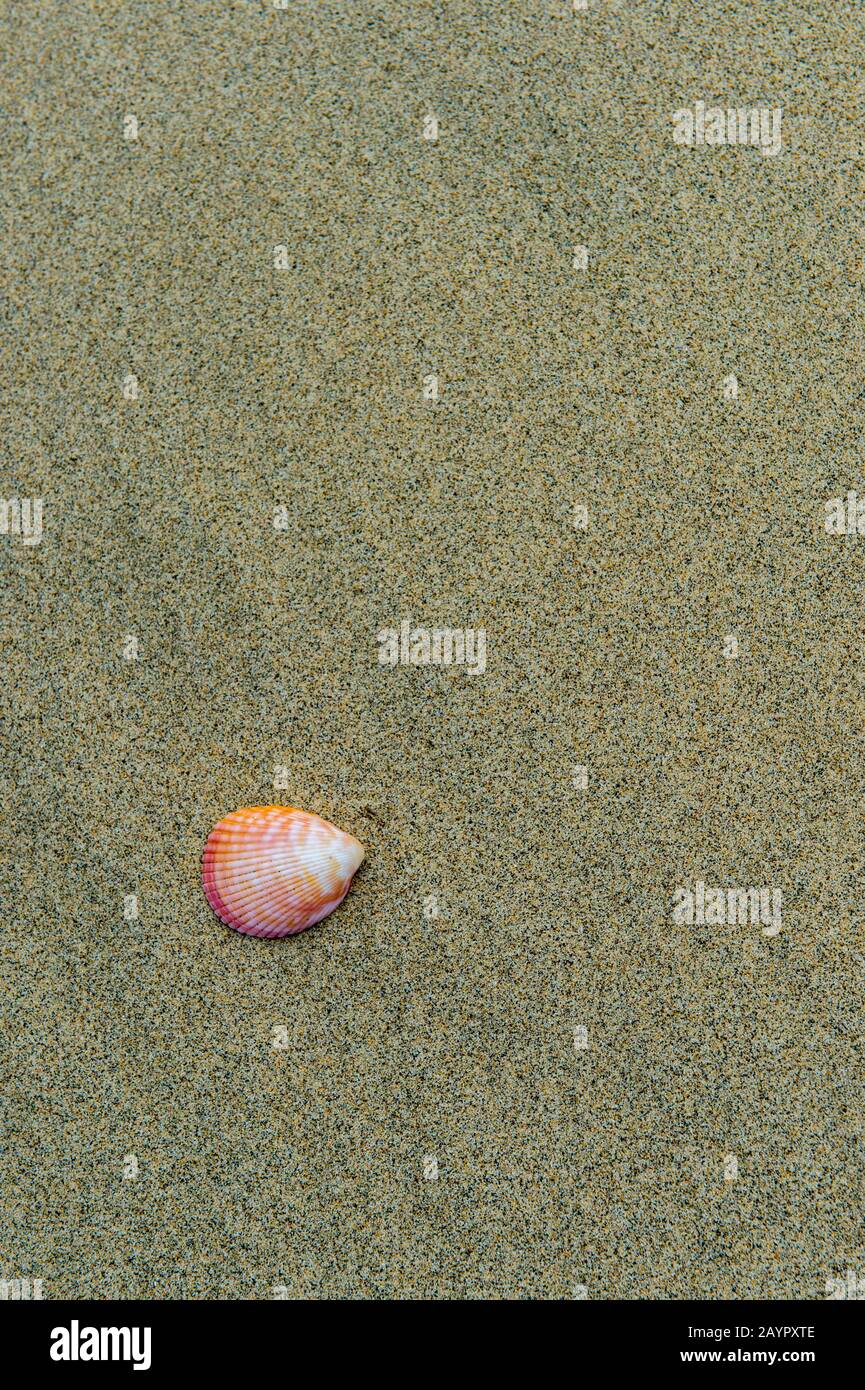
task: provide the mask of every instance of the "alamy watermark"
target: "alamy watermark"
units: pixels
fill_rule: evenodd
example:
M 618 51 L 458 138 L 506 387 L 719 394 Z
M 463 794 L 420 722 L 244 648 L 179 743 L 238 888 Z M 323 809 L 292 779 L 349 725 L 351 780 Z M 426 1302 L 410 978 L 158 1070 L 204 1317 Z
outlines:
M 831 1300 L 865 1300 L 865 1277 L 858 1275 L 853 1269 L 847 1269 L 845 1278 L 826 1278 L 825 1289 L 827 1298 Z
M 781 131 L 783 108 L 758 107 L 748 108 L 741 107 L 735 108 L 708 107 L 700 100 L 691 108 L 682 108 L 674 112 L 672 118 L 674 124 L 673 139 L 676 144 L 690 147 L 709 146 L 751 146 L 759 149 L 762 156 L 776 157 L 782 150 Z
M 865 497 L 860 498 L 855 490 L 849 490 L 845 497 L 831 498 L 825 502 L 825 534 L 836 536 L 845 535 L 865 535 Z
M 413 628 L 409 619 L 401 621 L 399 629 L 385 628 L 379 631 L 376 639 L 379 645 L 378 660 L 379 665 L 421 666 L 426 665 L 464 665 L 469 675 L 483 674 L 486 669 L 486 630 L 482 628 L 454 629 L 450 628 L 428 629 L 423 627 Z
M 775 936 L 782 929 L 782 890 L 769 887 L 720 888 L 707 886 L 703 880 L 697 880 L 693 889 L 682 886 L 675 888 L 672 921 L 679 924 L 700 925 L 762 925 L 764 936 Z
M 43 1279 L 34 1279 L 34 1280 L 18 1278 L 9 1280 L 0 1280 L 0 1301 L 37 1300 L 43 1300 Z
M 26 546 L 38 545 L 42 539 L 43 529 L 43 498 L 0 499 L 0 534 L 18 536 Z
M 107 1327 L 81 1326 L 78 1320 L 74 1318 L 69 1327 L 58 1326 L 53 1329 L 51 1335 L 50 1358 L 54 1361 L 92 1361 L 131 1362 L 134 1371 L 150 1369 L 151 1363 L 151 1327 Z

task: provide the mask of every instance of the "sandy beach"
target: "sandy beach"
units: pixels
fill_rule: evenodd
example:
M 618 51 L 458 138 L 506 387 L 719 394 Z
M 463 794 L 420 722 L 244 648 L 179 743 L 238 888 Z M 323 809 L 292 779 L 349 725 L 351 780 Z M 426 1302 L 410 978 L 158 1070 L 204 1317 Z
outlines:
M 649 3 L 372 0 L 364 4 L 73 0 L 58 7 L 0 5 L 0 315 L 3 699 L 2 923 L 7 1114 L 0 1280 L 39 1279 L 50 1299 L 823 1299 L 827 1280 L 865 1267 L 863 1216 L 862 608 L 865 537 L 862 218 L 865 31 L 856 4 Z M 255 941 L 220 924 L 201 892 L 200 857 L 211 826 L 233 809 L 271 802 L 313 810 L 362 840 L 367 858 L 337 913 L 294 939 Z M 475 660 L 382 660 L 383 637 L 408 631 L 471 633 Z M 712 137 L 714 110 L 783 113 L 766 138 Z

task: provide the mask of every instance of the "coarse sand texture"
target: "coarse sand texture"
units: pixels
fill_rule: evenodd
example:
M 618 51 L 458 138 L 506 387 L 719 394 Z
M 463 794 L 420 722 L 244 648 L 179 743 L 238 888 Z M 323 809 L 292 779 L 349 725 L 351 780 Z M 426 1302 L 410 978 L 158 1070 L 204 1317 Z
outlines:
M 6 1104 L 0 1280 L 41 1280 L 44 1299 L 811 1299 L 851 1269 L 865 1281 L 863 1110 L 863 586 L 865 573 L 864 14 L 848 0 L 587 0 L 291 0 L 69 0 L 59 5 L 0 4 L 0 632 L 3 646 L 2 895 Z M 202 892 L 202 853 L 212 828 L 239 807 L 301 807 L 357 840 L 367 854 L 344 900 L 325 920 L 285 940 L 259 940 L 222 924 Z

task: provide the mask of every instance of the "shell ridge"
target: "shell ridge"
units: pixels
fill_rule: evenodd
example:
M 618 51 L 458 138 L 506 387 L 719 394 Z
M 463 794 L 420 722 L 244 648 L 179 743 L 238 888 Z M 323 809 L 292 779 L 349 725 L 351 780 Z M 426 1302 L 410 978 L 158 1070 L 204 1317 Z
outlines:
M 202 855 L 202 882 L 207 900 L 218 917 L 229 926 L 248 935 L 275 937 L 297 934 L 330 914 L 341 904 L 366 853 L 362 845 L 352 836 L 318 816 L 295 807 L 246 807 L 225 817 L 211 830 Z

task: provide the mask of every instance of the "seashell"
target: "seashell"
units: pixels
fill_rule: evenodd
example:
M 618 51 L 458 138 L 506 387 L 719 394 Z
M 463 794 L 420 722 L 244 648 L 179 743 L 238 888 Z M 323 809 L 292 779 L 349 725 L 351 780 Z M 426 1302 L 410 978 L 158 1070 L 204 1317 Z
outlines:
M 261 806 L 241 809 L 222 819 L 209 834 L 202 859 L 202 878 L 206 897 L 217 916 L 233 929 L 258 937 L 276 938 L 299 933 L 327 916 L 341 903 L 366 852 L 358 840 L 318 816 L 293 807 Z

